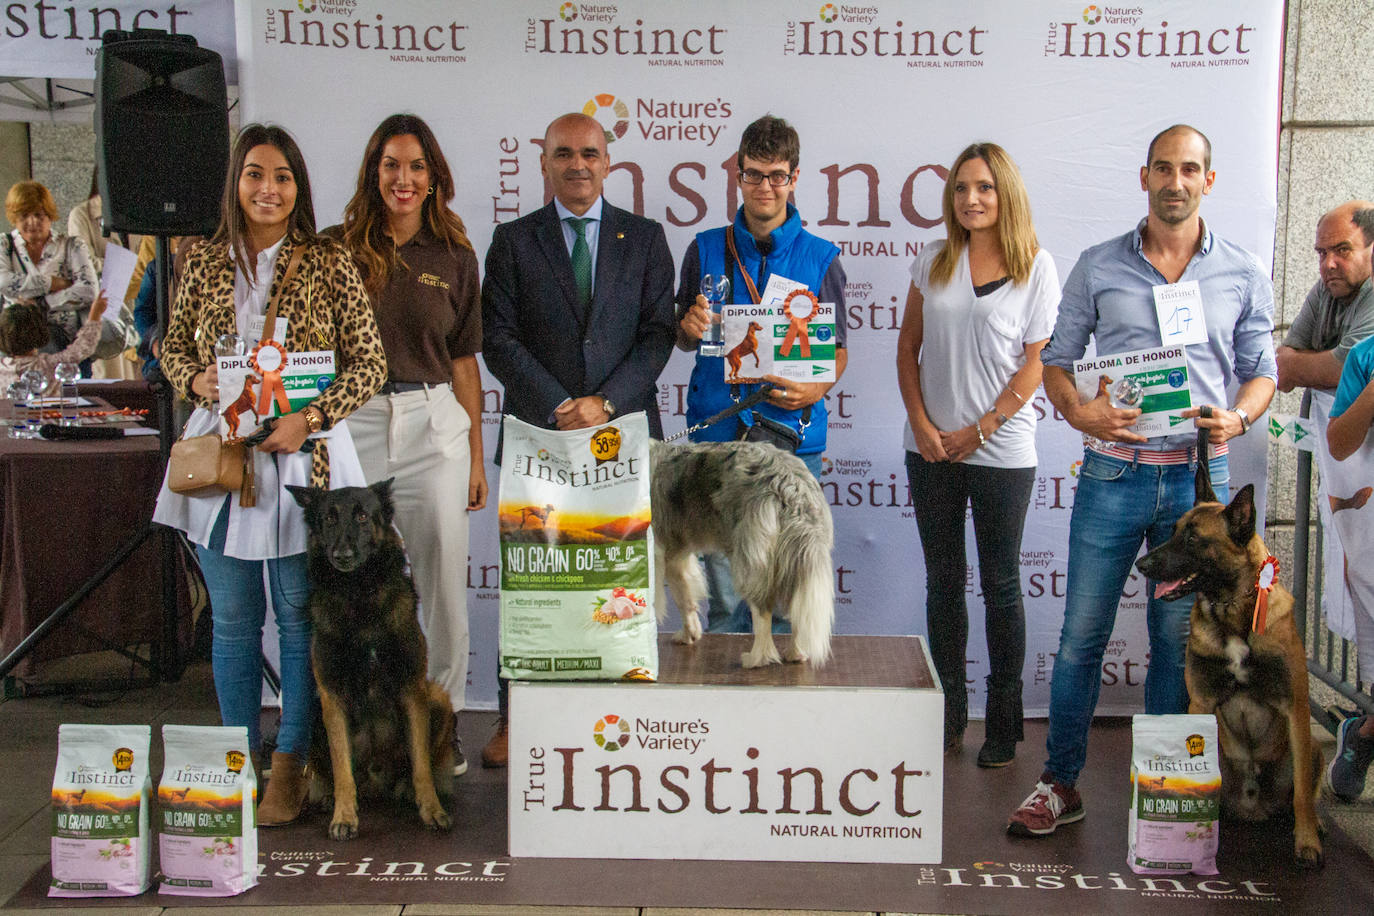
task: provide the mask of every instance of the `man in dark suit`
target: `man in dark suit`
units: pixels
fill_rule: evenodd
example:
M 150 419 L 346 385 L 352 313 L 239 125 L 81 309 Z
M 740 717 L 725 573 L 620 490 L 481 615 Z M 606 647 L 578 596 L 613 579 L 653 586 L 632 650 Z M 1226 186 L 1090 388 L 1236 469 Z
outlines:
M 639 410 L 647 412 L 652 435 L 662 438 L 655 383 L 672 350 L 676 327 L 673 298 L 674 265 L 660 224 L 609 205 L 600 196 L 609 165 L 604 128 L 591 117 L 576 112 L 555 119 L 546 132 L 540 167 L 555 198 L 542 209 L 496 228 L 488 253 L 482 292 L 485 363 L 505 387 L 504 412 L 543 428 L 578 429 L 604 424 L 617 414 Z
M 656 396 L 656 380 L 669 358 L 675 339 L 674 265 L 660 224 L 612 206 L 601 199 L 602 185 L 610 167 L 604 128 L 587 114 L 570 113 L 553 120 L 546 132 L 539 162 L 554 199 L 542 209 L 496 228 L 487 255 L 483 286 L 483 356 L 488 368 L 505 387 L 504 412 L 536 426 L 566 430 L 598 426 L 625 412 L 645 410 L 653 437 L 663 437 Z M 508 758 L 505 682 L 500 683 L 501 724 L 481 755 L 485 766 L 505 766 Z

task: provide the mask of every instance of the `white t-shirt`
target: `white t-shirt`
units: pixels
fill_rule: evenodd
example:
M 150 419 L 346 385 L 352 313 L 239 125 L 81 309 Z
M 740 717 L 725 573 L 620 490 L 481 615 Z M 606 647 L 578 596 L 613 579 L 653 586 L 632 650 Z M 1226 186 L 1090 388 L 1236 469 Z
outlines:
M 1061 291 L 1053 258 L 1043 249 L 1036 254 L 1028 281 L 1023 286 L 1009 282 L 982 298 L 974 294 L 966 247 L 947 286 L 933 286 L 929 280 L 930 266 L 945 242 L 927 244 L 909 269 L 914 285 L 923 292 L 923 338 L 919 359 L 922 396 L 927 414 L 938 429 L 950 432 L 970 425 L 993 408 L 996 399 L 1013 375 L 1025 364 L 1025 344 L 1048 339 L 1053 329 Z M 1037 463 L 1035 445 L 1036 417 L 1030 404 L 1021 408 L 993 434 L 984 426 L 987 443 L 964 461 L 968 464 L 1010 468 L 1034 467 Z M 907 451 L 918 451 L 909 422 L 903 435 Z

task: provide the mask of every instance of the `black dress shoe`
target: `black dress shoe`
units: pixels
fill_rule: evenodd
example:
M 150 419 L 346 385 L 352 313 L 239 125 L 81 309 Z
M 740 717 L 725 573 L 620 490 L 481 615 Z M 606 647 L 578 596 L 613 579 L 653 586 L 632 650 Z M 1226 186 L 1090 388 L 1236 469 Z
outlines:
M 998 768 L 1008 766 L 1015 759 L 1015 752 L 1016 742 L 1011 740 L 1001 740 L 994 738 L 988 738 L 980 750 L 977 757 L 977 766 L 985 768 Z

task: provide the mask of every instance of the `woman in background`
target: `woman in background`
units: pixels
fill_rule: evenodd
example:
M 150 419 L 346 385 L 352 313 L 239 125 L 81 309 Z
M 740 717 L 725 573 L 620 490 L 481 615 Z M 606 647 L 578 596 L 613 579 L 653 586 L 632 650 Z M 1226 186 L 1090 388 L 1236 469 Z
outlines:
M 247 727 L 251 751 L 261 756 L 262 633 L 269 587 L 280 640 L 282 719 L 257 819 L 262 827 L 289 823 L 299 814 L 307 789 L 304 767 L 315 709 L 307 609 L 306 528 L 302 511 L 283 487 L 288 484 L 333 488 L 364 483 L 343 419 L 368 399 L 385 378 L 385 362 L 365 290 L 349 256 L 335 243 L 316 235 L 309 179 L 297 144 L 283 129 L 253 124 L 244 128 L 234 145 L 223 198 L 221 222 L 213 238 L 190 251 L 162 349 L 162 370 L 177 392 L 196 406 L 184 430 L 187 437 L 220 432 L 216 343 L 223 335 L 239 335 L 250 348 L 266 335 L 283 341 L 288 352 L 334 350 L 336 378 L 307 405 L 283 416 L 253 454 L 257 491 L 256 506 L 242 507 L 237 494 L 178 495 L 163 485 L 154 519 L 183 531 L 196 546 L 213 611 L 212 665 L 223 724 Z M 262 331 L 269 300 L 279 289 L 277 330 L 267 335 Z M 324 432 L 310 453 L 301 450 L 308 437 Z M 284 277 L 299 252 L 299 263 L 289 283 Z
M 1040 352 L 1052 331 L 1060 291 L 1053 259 L 1038 246 L 1024 184 L 1013 160 L 995 143 L 978 143 L 966 148 L 953 163 L 942 197 L 946 239 L 926 246 L 911 266 L 912 281 L 898 341 L 898 381 L 907 412 L 906 461 L 927 572 L 927 625 L 932 655 L 945 692 L 945 751 L 958 750 L 967 721 L 966 659 L 967 639 L 965 516 L 970 503 L 986 614 L 988 661 L 985 741 L 976 760 L 981 767 L 1009 765 L 1022 738 L 1022 673 L 1025 649 L 1025 624 L 1020 581 L 1020 543 L 1036 466 L 1034 410 L 1024 409 L 1041 382 Z
M 481 424 L 481 384 L 476 358 L 482 339 L 478 263 L 460 218 L 448 208 L 456 192 L 449 166 L 430 127 L 417 115 L 399 114 L 384 119 L 367 142 L 354 195 L 346 207 L 342 225 L 329 230 L 351 253 L 369 291 L 389 367 L 388 382 L 349 422 L 368 483 L 394 477 L 395 523 L 403 536 L 419 597 L 428 646 L 428 675 L 447 690 L 455 712 L 464 708 L 469 654 L 469 633 L 466 594 L 468 512 L 483 508 L 487 495 Z M 455 775 L 467 769 L 455 731 Z
M 6 214 L 13 228 L 12 232 L 0 238 L 0 298 L 5 302 L 28 302 L 41 305 L 46 313 L 51 341 L 43 348 L 44 352 L 57 352 L 73 344 L 97 293 L 98 280 L 89 249 L 81 239 L 52 232 L 58 211 L 51 192 L 39 182 L 26 179 L 11 186 L 6 197 Z M 90 375 L 88 360 L 83 363 L 83 375 Z

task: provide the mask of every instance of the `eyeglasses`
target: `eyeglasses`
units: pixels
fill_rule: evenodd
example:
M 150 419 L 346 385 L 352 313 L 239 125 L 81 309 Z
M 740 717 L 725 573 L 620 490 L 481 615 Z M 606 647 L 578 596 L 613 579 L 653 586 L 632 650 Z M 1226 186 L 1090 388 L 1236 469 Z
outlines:
M 769 185 L 776 188 L 788 186 L 792 181 L 792 174 L 782 171 L 776 171 L 765 174 L 753 169 L 747 169 L 738 173 L 739 180 L 743 183 L 749 185 L 759 185 L 766 179 Z

